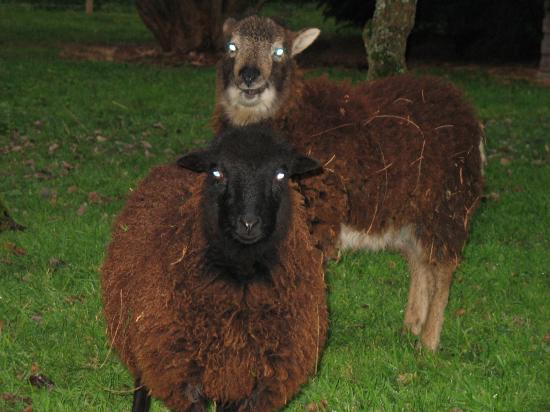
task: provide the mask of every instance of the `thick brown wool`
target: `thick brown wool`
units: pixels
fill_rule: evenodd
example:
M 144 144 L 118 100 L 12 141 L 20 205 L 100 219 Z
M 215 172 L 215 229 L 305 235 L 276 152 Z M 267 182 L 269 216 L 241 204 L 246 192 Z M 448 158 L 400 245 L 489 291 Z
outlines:
M 206 398 L 223 405 L 255 396 L 258 401 L 253 410 L 270 411 L 284 406 L 316 370 L 320 354 L 325 343 L 328 323 L 322 260 L 322 254 L 314 247 L 308 232 L 302 196 L 292 190 L 293 213 L 289 233 L 279 246 L 280 263 L 271 270 L 272 282 L 251 281 L 245 284 L 210 276 L 205 267 L 206 242 L 202 232 L 200 199 L 204 178 L 174 165 L 156 167 L 132 194 L 116 222 L 113 237 L 102 271 L 102 291 L 110 341 L 134 376 L 172 410 L 185 411 L 194 406 L 201 410 Z
M 305 81 L 296 74 L 292 88 L 295 92 L 271 121 L 266 122 L 276 129 L 285 131 L 289 140 L 301 151 L 315 158 L 325 165 L 325 173 L 317 177 L 302 179 L 300 185 L 308 210 L 312 232 L 318 244 L 329 255 L 333 255 L 342 222 L 371 235 L 380 234 L 391 228 L 412 224 L 423 247 L 430 250 L 430 262 L 458 261 L 466 240 L 470 217 L 479 204 L 482 188 L 482 182 L 479 145 L 482 134 L 480 123 L 460 91 L 445 81 L 432 77 L 397 76 L 355 86 L 347 82 L 333 82 L 324 77 Z M 228 125 L 222 109 L 218 105 L 215 117 L 215 127 L 219 133 Z

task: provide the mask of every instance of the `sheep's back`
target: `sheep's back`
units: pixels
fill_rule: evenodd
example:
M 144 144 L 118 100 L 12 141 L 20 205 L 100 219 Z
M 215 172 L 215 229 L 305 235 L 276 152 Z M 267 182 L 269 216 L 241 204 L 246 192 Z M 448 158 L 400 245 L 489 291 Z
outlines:
M 297 147 L 326 164 L 325 175 L 301 182 L 307 203 L 312 205 L 312 219 L 327 222 L 332 229 L 344 222 L 373 234 L 409 224 L 414 225 L 420 239 L 429 246 L 431 242 L 440 259 L 459 255 L 465 241 L 469 217 L 479 201 L 482 184 L 479 146 L 482 132 L 478 119 L 460 91 L 448 83 L 432 77 L 416 77 L 404 75 L 354 86 L 347 82 L 332 82 L 325 78 L 307 80 L 303 95 L 303 111 L 292 114 L 292 121 L 287 121 L 289 136 Z M 336 194 L 335 199 L 326 200 L 331 194 Z M 347 195 L 341 196 L 343 186 Z M 331 234 L 336 235 L 338 230 L 334 229 Z

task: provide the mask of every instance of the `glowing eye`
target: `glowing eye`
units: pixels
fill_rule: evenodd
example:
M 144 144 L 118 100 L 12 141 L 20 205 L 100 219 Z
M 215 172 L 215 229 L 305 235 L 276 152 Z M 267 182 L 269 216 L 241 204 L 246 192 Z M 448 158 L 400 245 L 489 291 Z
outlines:
M 235 53 L 237 51 L 237 47 L 234 42 L 230 42 L 227 44 L 227 48 L 228 52 L 233 53 Z
M 285 176 L 284 172 L 280 172 L 282 171 L 278 172 L 277 171 L 276 178 L 279 182 L 280 181 L 285 178 Z
M 284 48 L 280 47 L 279 47 L 274 50 L 274 55 L 277 57 L 282 57 L 284 53 Z
M 222 173 L 217 169 L 215 169 L 212 171 L 212 175 L 217 179 L 220 179 L 222 177 Z

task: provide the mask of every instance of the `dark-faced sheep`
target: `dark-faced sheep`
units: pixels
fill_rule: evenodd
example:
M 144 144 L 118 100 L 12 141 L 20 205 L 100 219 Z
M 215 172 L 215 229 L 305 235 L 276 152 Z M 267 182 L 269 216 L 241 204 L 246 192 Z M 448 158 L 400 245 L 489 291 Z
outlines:
M 252 16 L 237 22 L 231 19 L 223 25 L 227 41 L 227 51 L 218 64 L 215 128 L 219 131 L 229 126 L 262 123 L 284 131 L 298 149 L 318 159 L 324 164 L 325 173 L 319 176 L 300 180 L 300 188 L 305 197 L 312 232 L 319 247 L 329 256 L 336 248 L 397 249 L 408 258 L 411 275 L 410 289 L 404 323 L 406 329 L 420 336 L 423 344 L 433 350 L 437 349 L 453 272 L 459 263 L 473 213 L 479 204 L 482 188 L 482 129 L 473 110 L 456 88 L 444 81 L 431 77 L 398 76 L 355 86 L 347 82 L 332 82 L 325 78 L 304 80 L 293 58 L 312 43 L 319 33 L 319 29 L 308 29 L 295 33 L 285 29 L 269 19 Z
M 115 230 L 102 271 L 102 289 L 109 340 L 136 379 L 133 411 L 148 411 L 151 395 L 164 401 L 170 409 L 180 411 L 206 411 L 207 401 L 215 401 L 218 411 L 271 411 L 284 406 L 315 371 L 325 342 L 328 326 L 322 253 L 313 245 L 308 229 L 302 196 L 291 185 L 289 178 L 320 168 L 318 163 L 300 154 L 267 131 L 245 129 L 226 133 L 206 150 L 189 153 L 179 160 L 179 165 L 200 174 L 173 165 L 157 167 L 131 195 L 115 226 Z

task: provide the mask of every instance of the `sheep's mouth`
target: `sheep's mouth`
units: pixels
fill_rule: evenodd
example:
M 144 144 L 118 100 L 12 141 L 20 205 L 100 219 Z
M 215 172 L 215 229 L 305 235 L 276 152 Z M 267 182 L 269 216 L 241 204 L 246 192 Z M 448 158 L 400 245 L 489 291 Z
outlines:
M 240 89 L 241 91 L 241 95 L 250 100 L 254 99 L 257 96 L 264 92 L 267 87 L 267 84 L 264 84 L 264 85 L 254 89 Z
M 240 234 L 234 233 L 233 235 L 234 239 L 240 243 L 247 245 L 251 245 L 256 243 L 260 241 L 263 237 L 262 233 L 258 234 L 254 234 L 250 235 L 244 234 Z

